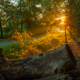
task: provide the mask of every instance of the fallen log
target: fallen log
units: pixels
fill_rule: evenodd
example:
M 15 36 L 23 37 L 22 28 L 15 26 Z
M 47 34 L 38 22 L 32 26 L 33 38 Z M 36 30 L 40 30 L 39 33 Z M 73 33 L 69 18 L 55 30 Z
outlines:
M 57 73 L 65 72 L 76 66 L 76 61 L 70 48 L 69 45 L 65 44 L 67 45 L 64 45 L 51 51 L 46 52 L 44 53 L 38 54 L 40 55 L 35 55 L 30 57 L 17 60 L 14 60 L 10 61 L 6 60 L 3 54 L 2 49 L 0 49 L 0 72 L 5 79 L 6 80 L 27 80 L 25 79 L 30 80 L 41 78 L 45 78 L 46 77 L 55 75 Z

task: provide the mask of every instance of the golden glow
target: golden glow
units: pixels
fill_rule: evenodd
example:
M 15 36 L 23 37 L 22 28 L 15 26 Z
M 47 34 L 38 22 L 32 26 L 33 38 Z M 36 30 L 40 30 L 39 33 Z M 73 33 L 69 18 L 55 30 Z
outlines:
M 64 16 L 63 16 L 59 18 L 56 18 L 56 20 L 60 20 L 64 21 L 66 17 Z
M 63 33 L 66 31 L 62 30 L 58 32 Z
M 60 18 L 62 22 L 60 23 L 63 25 L 66 17 L 64 16 Z
M 57 28 L 55 29 L 61 33 L 62 33 L 66 32 L 64 30 L 60 28 Z
M 63 25 L 64 23 L 64 21 L 61 21 L 63 22 L 59 23 Z
M 56 18 L 56 20 L 61 20 L 61 23 L 59 23 L 63 25 L 65 21 L 66 16 L 63 16 L 59 18 Z
M 65 16 L 64 16 L 59 19 L 65 19 Z
M 64 24 L 64 22 L 61 23 Z
M 64 23 L 66 17 L 64 16 L 60 18 Z

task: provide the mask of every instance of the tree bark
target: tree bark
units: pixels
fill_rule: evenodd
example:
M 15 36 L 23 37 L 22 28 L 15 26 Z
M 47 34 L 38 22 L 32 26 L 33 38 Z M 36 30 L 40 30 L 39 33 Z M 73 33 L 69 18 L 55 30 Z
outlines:
M 21 18 L 21 32 L 23 29 L 23 20 Z
M 0 19 L 0 25 L 1 35 L 1 39 L 3 39 L 3 31 L 1 21 Z
M 44 53 L 38 54 L 40 55 L 35 55 L 30 57 L 17 60 L 12 60 L 10 61 L 5 59 L 5 58 L 2 52 L 2 49 L 0 49 L 0 72 L 6 80 L 31 80 L 41 78 L 52 76 L 56 74 L 57 73 L 66 72 L 75 67 L 76 65 L 76 61 L 70 48 L 67 44 L 65 45 L 64 45 L 58 48 L 51 51 L 49 51 Z
M 22 17 L 22 13 L 21 8 L 22 10 L 21 1 L 21 0 L 20 1 L 20 7 L 21 19 L 21 32 L 23 29 L 23 22 Z

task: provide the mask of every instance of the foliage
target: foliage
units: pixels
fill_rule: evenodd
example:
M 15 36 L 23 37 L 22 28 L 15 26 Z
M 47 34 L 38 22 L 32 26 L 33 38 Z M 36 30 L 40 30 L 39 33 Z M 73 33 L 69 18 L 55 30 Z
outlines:
M 62 42 L 64 42 L 64 34 L 59 32 L 54 32 L 56 33 L 52 32 L 55 34 L 51 34 L 52 31 L 49 32 L 44 36 L 38 39 L 30 39 L 30 41 L 22 41 L 26 38 L 29 38 L 29 34 L 27 32 L 27 35 L 23 36 L 23 33 L 20 33 L 16 31 L 13 36 L 12 38 L 17 39 L 18 42 L 19 40 L 19 43 L 14 44 L 6 46 L 2 46 L 3 50 L 4 55 L 8 58 L 11 59 L 9 58 L 14 59 L 21 58 L 30 56 L 42 53 L 42 52 L 46 52 L 47 51 L 52 50 L 64 44 L 66 44 Z M 7 50 L 6 49 L 7 53 L 10 53 L 8 54 L 7 55 L 5 51 L 4 53 L 5 50 L 6 48 Z
M 24 33 L 26 32 L 22 33 L 17 32 L 17 29 L 13 35 L 12 39 L 17 39 L 15 40 L 19 41 L 19 43 L 21 47 L 20 53 L 16 52 L 14 53 L 19 54 L 19 57 L 27 56 L 27 57 L 32 55 L 35 54 L 39 53 L 41 51 L 37 49 L 37 47 L 32 44 L 30 45 L 28 45 L 23 42 L 21 42 L 25 39 L 26 39 L 30 37 L 30 35 L 28 35 L 32 33 Z

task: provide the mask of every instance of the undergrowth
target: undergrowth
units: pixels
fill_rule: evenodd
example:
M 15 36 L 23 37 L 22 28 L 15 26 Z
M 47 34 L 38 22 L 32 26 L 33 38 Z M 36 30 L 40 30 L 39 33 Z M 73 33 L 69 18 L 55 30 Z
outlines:
M 20 33 L 16 30 L 12 37 L 12 39 L 16 39 L 19 43 L 11 44 L 13 45 L 2 46 L 4 55 L 9 59 L 17 59 L 27 57 L 34 55 L 36 55 L 47 51 L 52 50 L 64 44 L 65 44 L 64 37 L 64 33 L 61 33 L 55 30 L 55 33 L 53 29 L 53 31 L 49 31 L 46 35 L 38 39 L 33 38 L 35 39 L 32 38 L 31 40 L 23 41 L 24 39 L 29 38 L 31 38 L 29 37 L 33 34 L 29 33 Z

